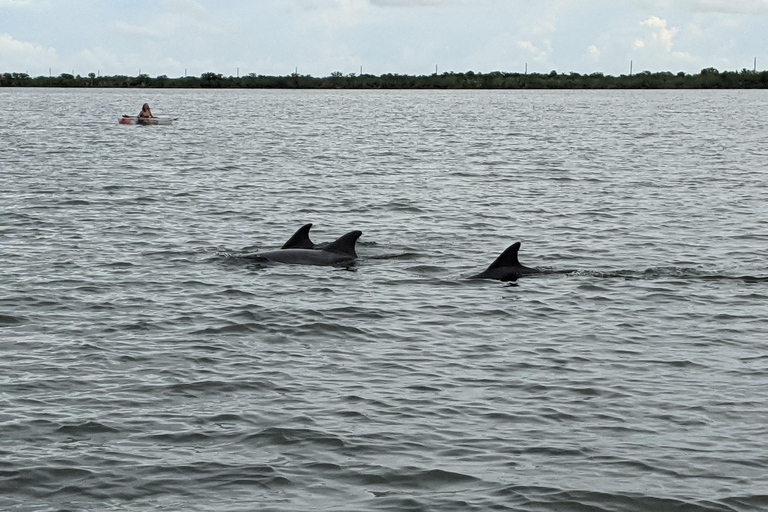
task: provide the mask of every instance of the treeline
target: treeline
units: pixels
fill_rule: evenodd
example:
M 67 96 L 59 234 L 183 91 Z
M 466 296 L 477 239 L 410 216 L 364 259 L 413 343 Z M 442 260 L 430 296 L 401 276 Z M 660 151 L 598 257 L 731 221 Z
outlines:
M 379 76 L 364 74 L 359 75 L 336 72 L 327 77 L 314 77 L 297 73 L 285 76 L 269 76 L 250 74 L 241 77 L 225 76 L 210 72 L 197 77 L 170 78 L 164 75 L 153 78 L 145 74 L 134 77 L 124 76 L 96 76 L 93 72 L 86 76 L 63 74 L 56 77 L 32 77 L 23 73 L 5 73 L 0 76 L 0 86 L 11 87 L 45 87 L 152 88 L 276 88 L 299 89 L 687 89 L 731 89 L 768 88 L 768 71 L 721 71 L 708 67 L 697 74 L 663 72 L 653 73 L 646 71 L 630 75 L 613 76 L 596 73 L 585 75 L 574 73 L 563 74 L 553 71 L 547 74 L 527 74 L 502 72 L 480 73 L 469 72 L 463 73 L 448 72 L 440 74 L 416 76 L 393 74 L 386 74 Z

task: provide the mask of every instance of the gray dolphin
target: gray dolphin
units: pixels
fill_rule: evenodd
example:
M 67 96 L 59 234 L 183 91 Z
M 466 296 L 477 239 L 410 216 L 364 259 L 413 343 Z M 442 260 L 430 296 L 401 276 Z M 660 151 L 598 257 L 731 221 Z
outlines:
M 294 234 L 280 249 L 313 249 L 317 246 L 309 239 L 309 230 L 313 225 L 312 223 L 308 223 L 297 230 Z
M 361 231 L 357 230 L 348 233 L 319 250 L 304 248 L 287 247 L 277 250 L 258 253 L 251 257 L 255 259 L 290 264 L 333 266 L 351 266 L 357 257 L 355 250 L 355 244 L 358 238 L 362 235 Z M 289 242 L 302 233 L 307 236 L 305 241 L 309 241 L 308 234 L 310 223 L 299 229 Z
M 488 279 L 499 280 L 505 282 L 515 280 L 522 276 L 542 272 L 539 270 L 526 267 L 520 264 L 518 258 L 518 254 L 521 244 L 519 241 L 509 246 L 484 272 L 470 277 L 473 279 Z

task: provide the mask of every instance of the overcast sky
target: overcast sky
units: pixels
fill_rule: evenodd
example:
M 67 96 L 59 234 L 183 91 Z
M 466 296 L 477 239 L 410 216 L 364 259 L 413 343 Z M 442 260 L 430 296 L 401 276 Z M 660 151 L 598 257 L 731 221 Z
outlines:
M 0 72 L 26 72 L 33 76 L 64 73 L 114 75 L 169 75 L 198 75 L 210 71 L 230 76 L 247 74 L 286 75 L 294 72 L 323 77 L 333 72 L 382 74 L 389 73 L 420 75 L 434 72 L 501 71 L 560 72 L 627 74 L 632 60 L 634 72 L 646 70 L 695 73 L 707 67 L 729 70 L 752 69 L 756 57 L 758 70 L 768 69 L 768 0 L 0 0 Z

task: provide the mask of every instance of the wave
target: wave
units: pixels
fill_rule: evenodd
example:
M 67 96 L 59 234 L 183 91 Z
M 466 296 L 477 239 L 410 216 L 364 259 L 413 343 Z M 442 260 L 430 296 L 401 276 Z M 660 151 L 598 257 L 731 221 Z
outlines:
M 642 280 L 651 280 L 673 278 L 687 280 L 718 281 L 741 281 L 747 283 L 768 283 L 768 276 L 732 275 L 708 271 L 687 267 L 653 267 L 642 270 L 610 270 L 606 271 L 596 270 L 566 270 L 544 269 L 544 273 L 553 274 L 562 274 L 574 276 L 583 276 L 607 279 Z

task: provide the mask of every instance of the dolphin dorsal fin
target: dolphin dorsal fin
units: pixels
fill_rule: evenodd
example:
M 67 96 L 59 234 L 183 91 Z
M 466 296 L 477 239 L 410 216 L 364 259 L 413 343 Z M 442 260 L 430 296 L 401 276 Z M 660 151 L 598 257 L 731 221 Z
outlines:
M 354 258 L 358 258 L 355 250 L 355 244 L 358 238 L 362 235 L 361 231 L 357 230 L 348 233 L 328 245 L 322 249 L 324 251 L 348 255 Z
M 309 230 L 313 225 L 312 223 L 308 223 L 297 230 L 293 236 L 280 248 L 283 249 L 314 249 L 314 244 L 309 237 Z
M 508 267 L 521 266 L 518 258 L 518 254 L 521 244 L 519 241 L 510 246 L 489 266 L 487 270 L 503 267 Z

